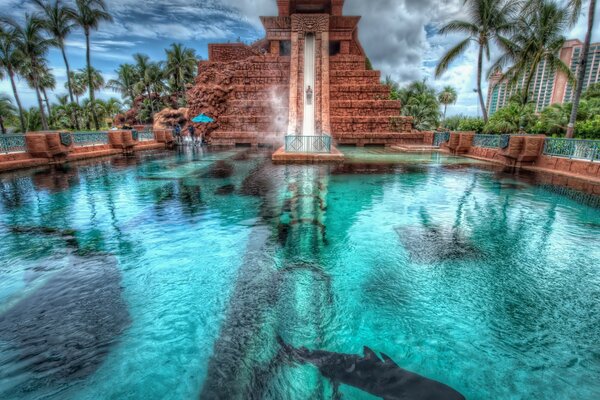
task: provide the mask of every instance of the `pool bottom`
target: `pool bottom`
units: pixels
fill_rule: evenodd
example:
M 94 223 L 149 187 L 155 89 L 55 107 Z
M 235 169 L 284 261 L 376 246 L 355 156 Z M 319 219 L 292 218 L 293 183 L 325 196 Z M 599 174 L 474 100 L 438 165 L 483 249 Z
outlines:
M 598 289 L 598 250 L 588 244 L 599 240 L 598 211 L 517 178 L 472 165 L 456 168 L 465 160 L 438 156 L 420 161 L 398 157 L 394 166 L 341 167 L 321 166 L 274 166 L 260 153 L 234 151 L 156 158 L 121 170 L 105 164 L 81 168 L 69 187 L 50 192 L 34 188 L 29 178 L 3 184 L 1 236 L 7 252 L 0 257 L 11 268 L 0 272 L 17 283 L 45 253 L 56 251 L 51 239 L 7 231 L 3 226 L 24 224 L 72 229 L 81 249 L 114 253 L 122 276 L 123 295 L 132 321 L 95 372 L 84 379 L 36 389 L 27 368 L 5 357 L 0 370 L 0 388 L 5 398 L 210 398 L 220 394 L 230 398 L 331 398 L 335 389 L 314 366 L 283 358 L 277 336 L 294 346 L 350 354 L 363 354 L 363 346 L 388 355 L 404 368 L 455 387 L 469 398 L 595 398 L 599 390 L 595 381 L 599 368 L 596 352 L 598 306 L 593 300 Z M 338 389 L 344 398 L 373 398 L 364 392 L 344 384 Z M 0 298 L 28 296 L 28 291 L 17 284 Z M 463 251 L 446 250 L 459 243 Z M 43 271 L 37 283 L 48 278 Z M 19 383 L 4 391 L 18 377 Z

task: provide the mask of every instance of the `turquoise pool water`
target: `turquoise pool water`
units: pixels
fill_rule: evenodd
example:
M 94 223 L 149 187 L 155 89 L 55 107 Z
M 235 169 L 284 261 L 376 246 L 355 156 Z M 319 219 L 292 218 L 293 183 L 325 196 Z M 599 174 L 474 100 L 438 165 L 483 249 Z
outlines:
M 293 346 L 362 355 L 364 345 L 390 356 L 402 367 L 452 386 L 470 399 L 600 399 L 600 209 L 535 184 L 535 178 L 512 176 L 472 160 L 436 155 L 403 155 L 380 150 L 346 150 L 350 159 L 344 166 L 272 166 L 266 153 L 242 150 L 146 154 L 133 159 L 117 158 L 50 171 L 39 170 L 0 177 L 0 399 L 331 399 L 334 388 L 312 365 L 300 365 L 282 357 L 277 335 Z M 341 385 L 343 399 L 374 399 L 357 388 Z

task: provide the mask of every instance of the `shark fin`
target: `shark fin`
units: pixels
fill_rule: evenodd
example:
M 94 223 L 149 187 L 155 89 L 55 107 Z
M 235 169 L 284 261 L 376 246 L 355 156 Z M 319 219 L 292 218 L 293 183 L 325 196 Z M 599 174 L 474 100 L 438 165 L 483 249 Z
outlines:
M 372 360 L 380 360 L 376 353 L 373 350 L 366 346 L 365 345 L 363 349 L 364 357 L 365 359 Z
M 399 366 L 393 361 L 393 359 L 386 354 L 385 353 L 381 353 L 381 356 L 386 364 L 391 364 L 395 366 Z

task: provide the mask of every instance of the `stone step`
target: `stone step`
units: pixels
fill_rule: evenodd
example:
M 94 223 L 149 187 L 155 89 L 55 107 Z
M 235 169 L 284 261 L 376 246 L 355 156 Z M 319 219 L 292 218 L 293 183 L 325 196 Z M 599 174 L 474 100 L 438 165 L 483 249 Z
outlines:
M 289 57 L 287 60 L 274 58 L 276 59 L 260 59 L 242 63 L 231 63 L 227 65 L 227 68 L 232 69 L 237 72 L 240 71 L 263 71 L 283 71 L 287 70 L 289 73 L 290 63 Z M 222 63 L 202 62 L 199 65 L 199 73 L 211 68 Z
M 330 85 L 345 85 L 349 86 L 356 85 L 378 85 L 382 83 L 380 81 L 381 75 L 379 71 L 362 70 L 332 70 L 330 73 Z
M 233 100 L 228 103 L 227 116 L 259 116 L 288 114 L 289 102 L 276 99 L 271 100 Z
M 281 70 L 264 71 L 262 70 L 242 70 L 233 72 L 232 83 L 235 85 L 267 85 L 272 84 L 283 85 L 289 83 L 290 75 L 289 71 Z
M 289 85 L 284 84 L 282 85 L 238 85 L 234 87 L 233 96 L 236 100 L 269 100 L 275 97 L 287 102 L 289 98 Z
M 277 69 L 279 70 L 271 70 L 267 72 L 263 70 L 240 70 L 234 71 L 233 76 L 235 77 L 239 77 L 260 78 L 265 77 L 265 73 L 271 77 L 275 76 L 280 77 L 285 77 L 289 78 L 290 73 L 289 70 L 283 70 Z
M 381 72 L 374 70 L 358 70 L 360 71 L 352 70 L 339 70 L 337 71 L 330 71 L 330 77 L 332 78 L 336 77 L 347 78 L 351 79 L 354 78 L 361 78 L 363 77 L 376 78 L 379 80 L 376 82 L 380 83 L 379 79 L 381 78 Z
M 335 100 L 330 102 L 331 116 L 357 116 L 361 117 L 376 116 L 400 116 L 401 106 L 401 102 L 392 100 Z
M 234 76 L 231 81 L 233 85 L 288 85 L 290 78 L 289 74 L 272 74 L 257 74 L 257 76 L 241 75 Z
M 357 132 L 361 133 L 370 132 L 410 132 L 412 129 L 412 117 L 394 116 L 375 116 L 362 117 L 356 116 L 346 116 L 342 117 L 338 116 L 331 116 L 331 128 L 333 133 L 342 132 Z
M 330 71 L 350 70 L 357 71 L 366 70 L 366 64 L 364 60 L 362 61 L 339 61 L 330 63 Z
M 331 101 L 348 100 L 389 100 L 390 92 L 389 88 L 387 86 L 379 84 L 373 85 L 348 85 L 341 84 L 337 85 L 330 85 L 330 97 Z
M 331 56 L 330 58 L 330 62 L 358 62 L 356 61 L 364 62 L 366 59 L 366 57 L 361 55 L 341 54 L 337 54 L 339 55 Z
M 236 115 L 222 116 L 218 117 L 216 121 L 219 125 L 219 130 L 223 131 L 242 132 L 267 132 L 278 131 L 285 132 L 288 127 L 288 113 L 284 113 L 277 115 L 266 115 L 258 116 Z

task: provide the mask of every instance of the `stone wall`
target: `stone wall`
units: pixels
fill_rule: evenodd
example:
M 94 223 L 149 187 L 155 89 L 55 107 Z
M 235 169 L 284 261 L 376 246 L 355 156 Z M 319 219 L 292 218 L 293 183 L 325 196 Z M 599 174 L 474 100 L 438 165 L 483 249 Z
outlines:
M 556 171 L 560 171 L 565 173 L 582 176 L 588 176 L 600 180 L 600 162 L 594 162 L 556 157 L 541 155 L 535 161 L 534 166 L 538 168 Z
M 214 119 L 214 124 L 196 124 L 197 130 L 203 133 L 212 145 L 229 145 L 241 143 L 247 143 L 255 145 L 271 143 L 278 140 L 282 140 L 282 134 L 287 126 L 288 100 L 287 84 L 289 83 L 289 57 L 283 57 L 267 55 L 250 56 L 242 61 L 224 62 L 200 62 L 199 71 L 195 86 L 188 92 L 189 115 L 194 116 L 203 113 Z
M 155 140 L 140 142 L 134 140 L 130 130 L 108 131 L 108 144 L 103 144 L 75 147 L 73 143 L 65 145 L 61 140 L 61 132 L 28 132 L 25 137 L 27 152 L 0 155 L 0 172 L 60 163 L 113 155 L 121 154 L 125 151 L 129 152 L 164 148 L 174 140 L 170 131 L 155 131 Z
M 442 145 L 442 149 L 453 154 L 459 154 L 496 163 L 513 168 L 522 168 L 528 170 L 544 172 L 574 177 L 580 179 L 589 179 L 600 183 L 600 163 L 589 161 L 543 155 L 544 142 L 546 137 L 542 135 L 511 135 L 507 148 L 488 148 L 473 146 L 474 132 L 452 132 L 448 142 Z

